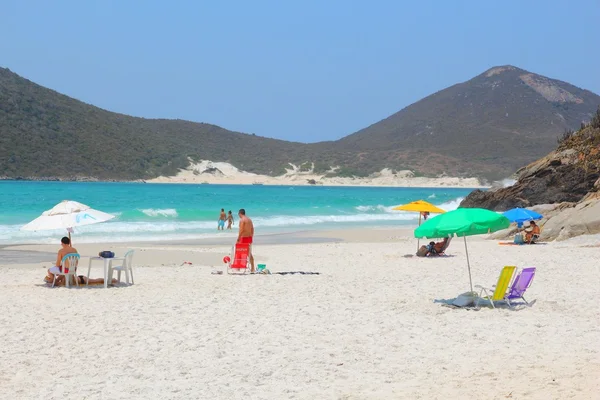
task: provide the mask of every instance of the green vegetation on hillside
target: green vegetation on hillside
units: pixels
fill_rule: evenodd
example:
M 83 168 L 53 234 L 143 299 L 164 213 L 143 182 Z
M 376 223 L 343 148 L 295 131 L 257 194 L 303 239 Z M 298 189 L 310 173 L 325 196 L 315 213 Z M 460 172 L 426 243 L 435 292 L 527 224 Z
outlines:
M 207 160 L 228 162 L 245 171 L 275 176 L 283 174 L 292 162 L 301 170 L 338 176 L 366 176 L 385 168 L 396 170 L 411 169 L 418 175 L 478 176 L 495 179 L 508 176 L 519 166 L 535 159 L 548 149 L 562 130 L 573 129 L 593 115 L 590 107 L 600 104 L 600 97 L 567 84 L 534 75 L 513 68 L 489 77 L 483 75 L 441 91 L 418 102 L 374 125 L 338 141 L 309 144 L 295 143 L 229 131 L 214 125 L 175 120 L 137 118 L 107 111 L 84 103 L 33 83 L 5 69 L 0 68 L 0 177 L 58 177 L 62 178 L 93 177 L 100 179 L 145 179 L 163 175 L 173 175 L 189 165 L 189 160 Z M 578 101 L 570 104 L 545 100 L 539 92 L 539 81 L 567 92 Z M 332 167 L 340 167 L 330 173 Z
M 462 207 L 479 207 L 497 210 L 505 210 L 515 207 L 528 207 L 540 204 L 567 203 L 575 203 L 597 193 L 600 189 L 600 106 L 591 121 L 582 125 L 576 132 L 568 132 L 562 136 L 556 149 L 544 157 L 518 170 L 518 181 L 512 186 L 495 190 L 485 191 L 476 190 L 469 194 L 461 204 Z
M 275 175 L 283 173 L 288 162 L 304 162 L 309 146 L 229 131 L 213 125 L 176 120 L 154 120 L 132 117 L 103 110 L 86 104 L 35 84 L 4 69 L 0 69 L 0 176 L 15 176 L 38 177 L 49 176 L 64 177 L 91 176 L 103 179 L 128 179 L 149 178 L 161 175 L 172 175 L 189 164 L 188 157 L 194 160 L 205 159 L 229 162 L 247 171 Z
M 522 166 L 546 154 L 552 150 L 560 133 L 566 129 L 578 129 L 583 121 L 589 121 L 600 102 L 600 96 L 567 83 L 537 75 L 512 66 L 502 66 L 493 68 L 466 82 L 455 85 L 431 95 L 405 108 L 394 115 L 340 140 L 339 144 L 342 148 L 368 154 L 377 154 L 377 158 L 384 161 L 388 167 L 400 169 L 399 165 L 404 164 L 421 171 L 437 173 L 450 172 L 467 174 L 478 170 L 478 175 L 494 178 L 506 177 Z M 364 162 L 373 162 L 373 156 Z

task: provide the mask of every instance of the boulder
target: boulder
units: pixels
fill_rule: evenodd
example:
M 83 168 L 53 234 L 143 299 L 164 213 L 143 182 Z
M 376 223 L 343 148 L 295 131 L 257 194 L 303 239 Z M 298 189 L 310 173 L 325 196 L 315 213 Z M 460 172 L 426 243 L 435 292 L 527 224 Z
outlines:
M 545 216 L 537 223 L 542 227 L 541 241 L 550 241 L 555 240 L 562 241 L 579 235 L 600 233 L 600 199 L 597 198 L 576 203 L 571 203 L 567 202 L 556 204 L 546 204 L 529 208 Z M 488 238 L 494 240 L 504 240 L 511 239 L 517 231 L 516 225 L 511 225 L 509 229 L 501 230 L 489 235 Z
M 542 226 L 542 236 L 544 240 L 565 240 L 579 235 L 600 233 L 600 200 L 590 200 L 581 202 L 573 207 L 565 208 L 547 220 Z
M 559 146 L 557 150 L 517 171 L 517 182 L 509 187 L 486 191 L 476 190 L 467 196 L 461 203 L 460 207 L 479 207 L 498 211 L 502 211 L 517 207 L 529 207 L 540 204 L 571 202 L 577 202 L 586 198 L 590 192 L 600 192 L 600 130 L 594 130 L 589 127 L 584 129 Z

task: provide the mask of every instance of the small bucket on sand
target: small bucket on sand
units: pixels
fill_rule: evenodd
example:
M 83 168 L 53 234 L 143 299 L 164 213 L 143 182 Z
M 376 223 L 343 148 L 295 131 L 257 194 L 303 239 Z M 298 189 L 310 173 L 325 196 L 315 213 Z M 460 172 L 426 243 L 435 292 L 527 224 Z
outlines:
M 257 266 L 257 270 L 260 271 L 261 271 L 265 269 L 266 269 L 266 264 L 258 264 Z

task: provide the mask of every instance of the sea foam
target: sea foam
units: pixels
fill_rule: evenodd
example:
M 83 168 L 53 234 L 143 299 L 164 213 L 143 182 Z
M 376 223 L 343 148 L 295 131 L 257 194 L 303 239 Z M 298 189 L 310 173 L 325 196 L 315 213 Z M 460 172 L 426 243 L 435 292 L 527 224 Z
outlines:
M 143 213 L 148 216 L 153 217 L 177 217 L 178 215 L 177 210 L 175 209 L 156 209 L 148 208 L 150 209 L 145 209 L 139 210 Z

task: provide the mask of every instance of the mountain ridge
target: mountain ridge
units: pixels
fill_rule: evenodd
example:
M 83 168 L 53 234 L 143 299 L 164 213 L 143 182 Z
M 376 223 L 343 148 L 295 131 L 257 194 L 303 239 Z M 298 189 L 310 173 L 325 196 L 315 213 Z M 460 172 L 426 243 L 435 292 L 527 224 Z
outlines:
M 314 166 L 316 172 L 326 172 L 337 166 L 335 174 L 341 176 L 365 176 L 383 169 L 415 171 L 416 175 L 437 176 L 476 176 L 494 179 L 508 176 L 520 166 L 537 158 L 555 143 L 555 138 L 565 129 L 576 129 L 600 102 L 600 96 L 564 82 L 548 78 L 511 66 L 491 67 L 472 79 L 438 91 L 369 126 L 339 140 L 311 143 L 291 142 L 231 131 L 212 124 L 173 119 L 134 117 L 97 107 L 36 84 L 6 69 L 0 68 L 0 176 L 63 177 L 84 176 L 101 179 L 147 179 L 163 175 L 172 176 L 192 162 L 204 159 L 228 162 L 243 170 L 274 176 L 283 174 L 289 163 Z M 68 163 L 64 161 L 63 148 L 68 155 Z
M 432 136 L 437 147 L 443 148 L 445 154 L 456 158 L 469 159 L 476 155 L 480 161 L 489 162 L 507 158 L 509 169 L 514 170 L 538 157 L 548 153 L 554 145 L 557 134 L 567 129 L 577 129 L 582 122 L 590 119 L 600 101 L 600 97 L 591 92 L 560 81 L 544 77 L 510 65 L 491 68 L 470 80 L 456 84 L 432 94 L 408 106 L 388 117 L 340 140 L 350 148 L 378 148 L 372 145 L 374 136 L 381 138 L 377 141 L 380 147 L 406 147 L 416 150 L 423 150 L 430 146 Z M 569 93 L 575 92 L 574 97 L 583 100 L 579 103 L 563 102 L 551 102 L 522 80 L 521 76 L 532 75 L 537 80 L 549 83 L 549 87 Z M 486 141 L 481 140 L 482 131 L 493 138 Z M 498 145 L 498 150 L 488 149 L 490 141 Z M 474 104 L 469 98 L 475 99 L 479 104 Z M 447 122 L 450 118 L 454 119 L 452 125 Z M 516 114 L 519 118 L 507 118 Z

